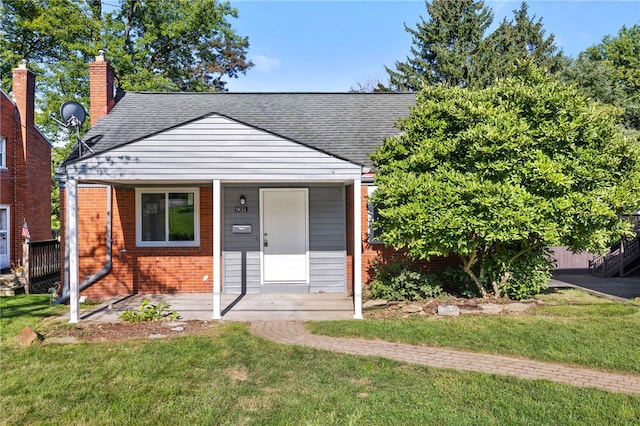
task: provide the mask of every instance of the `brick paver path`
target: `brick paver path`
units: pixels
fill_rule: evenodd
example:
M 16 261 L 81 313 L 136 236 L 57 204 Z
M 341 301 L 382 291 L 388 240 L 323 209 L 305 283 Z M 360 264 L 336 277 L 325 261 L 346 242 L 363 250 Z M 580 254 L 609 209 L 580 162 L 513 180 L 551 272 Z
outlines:
M 418 346 L 375 340 L 330 337 L 308 333 L 301 321 L 258 321 L 251 323 L 250 330 L 255 335 L 281 343 L 306 346 L 331 351 L 357 355 L 382 357 L 399 361 L 439 368 L 445 368 L 519 377 L 525 379 L 543 379 L 575 386 L 600 388 L 608 391 L 635 394 L 640 394 L 640 375 L 632 375 L 618 374 L 506 356 L 484 354 L 467 352 L 442 348 Z

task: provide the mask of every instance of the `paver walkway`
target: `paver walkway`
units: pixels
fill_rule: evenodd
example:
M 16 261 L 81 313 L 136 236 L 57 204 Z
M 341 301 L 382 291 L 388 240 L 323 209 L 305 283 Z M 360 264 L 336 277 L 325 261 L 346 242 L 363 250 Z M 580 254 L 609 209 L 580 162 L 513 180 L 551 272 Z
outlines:
M 441 348 L 418 346 L 383 341 L 348 338 L 340 338 L 311 334 L 306 331 L 302 321 L 256 321 L 251 323 L 250 330 L 255 335 L 281 343 L 306 346 L 314 348 L 356 355 L 375 356 L 416 364 L 439 368 L 446 368 L 510 376 L 526 379 L 544 379 L 574 386 L 599 388 L 608 391 L 633 394 L 640 394 L 640 375 L 632 375 L 618 374 L 512 357 L 467 352 Z

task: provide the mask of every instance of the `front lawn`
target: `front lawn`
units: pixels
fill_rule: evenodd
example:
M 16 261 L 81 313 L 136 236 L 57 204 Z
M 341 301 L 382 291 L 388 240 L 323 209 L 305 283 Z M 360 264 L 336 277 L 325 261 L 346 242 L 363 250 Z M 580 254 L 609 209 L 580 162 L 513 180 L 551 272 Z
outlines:
M 281 345 L 250 335 L 244 323 L 214 323 L 203 334 L 157 340 L 137 339 L 114 342 L 42 345 L 37 343 L 27 348 L 17 348 L 10 339 L 26 324 L 42 332 L 51 326 L 36 322 L 51 308 L 38 296 L 25 296 L 7 308 L 7 299 L 2 299 L 2 343 L 0 347 L 0 424 L 15 425 L 110 425 L 115 424 L 170 425 L 349 425 L 430 424 L 490 425 L 517 424 L 527 425 L 640 424 L 640 396 L 611 393 L 595 389 L 579 388 L 543 381 L 535 381 L 477 373 L 452 371 L 407 364 L 378 358 L 352 356 L 293 346 Z M 446 323 L 458 332 L 458 340 L 463 340 L 472 321 L 461 318 L 451 321 L 387 321 L 391 328 L 403 324 L 415 331 Z M 574 309 L 553 302 L 530 317 L 531 323 L 551 315 L 554 320 L 567 319 L 565 326 L 575 326 Z M 593 328 L 595 322 L 585 318 L 593 315 L 635 317 L 622 306 L 613 311 L 599 303 L 595 305 L 582 305 L 581 312 L 587 328 Z M 372 323 L 371 334 L 387 334 L 381 322 Z M 369 321 L 349 321 L 338 325 L 364 326 Z M 504 335 L 501 347 L 508 347 L 512 337 Z M 449 331 L 440 333 L 439 338 L 448 340 Z M 328 327 L 328 322 L 311 328 Z M 637 354 L 637 346 L 630 354 Z
M 125 424 L 146 425 L 303 425 L 476 424 L 481 425 L 530 424 L 534 425 L 633 424 L 640 422 L 640 397 L 562 385 L 543 381 L 527 381 L 484 374 L 433 369 L 376 358 L 359 357 L 273 343 L 250 335 L 245 324 L 215 324 L 207 336 L 190 336 L 165 340 L 134 340 L 118 343 L 33 346 L 25 349 L 4 346 L 0 373 L 2 418 L 4 424 L 17 425 L 41 424 L 62 425 L 76 424 L 99 425 Z
M 578 290 L 559 290 L 545 295 L 536 296 L 545 303 L 535 308 L 530 313 L 489 316 L 468 315 L 452 318 L 439 319 L 419 317 L 370 321 L 338 321 L 309 323 L 308 328 L 312 332 L 334 336 L 360 337 L 423 345 L 447 347 L 473 351 L 520 356 L 544 361 L 574 364 L 596 369 L 603 369 L 640 374 L 640 308 L 591 295 Z

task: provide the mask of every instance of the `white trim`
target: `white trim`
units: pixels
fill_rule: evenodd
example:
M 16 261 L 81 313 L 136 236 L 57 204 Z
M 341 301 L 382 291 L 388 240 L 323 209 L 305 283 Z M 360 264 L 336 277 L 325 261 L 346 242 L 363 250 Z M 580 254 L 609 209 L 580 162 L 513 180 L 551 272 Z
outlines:
M 199 202 L 200 188 L 196 187 L 140 187 L 135 189 L 136 198 L 135 199 L 136 223 L 136 247 L 198 247 L 200 244 L 200 214 L 199 210 L 200 206 Z M 190 193 L 194 193 L 194 241 L 168 241 L 169 225 L 168 220 L 168 203 L 169 201 L 168 194 L 165 198 L 165 241 L 142 241 L 142 213 L 141 208 L 142 198 L 142 194 L 159 193 L 165 194 L 172 193 Z
M 260 232 L 260 282 L 262 287 L 266 283 L 283 282 L 285 281 L 265 281 L 264 274 L 264 211 L 263 194 L 266 192 L 280 192 L 303 191 L 304 193 L 305 213 L 304 211 L 305 231 L 305 276 L 304 280 L 286 281 L 286 283 L 309 284 L 310 280 L 309 251 L 309 189 L 305 187 L 300 187 L 296 188 L 259 188 L 259 210 Z
M 6 225 L 5 223 L 6 228 L 4 230 L 7 234 L 6 238 L 6 242 L 7 246 L 6 247 L 7 251 L 6 256 L 6 262 L 4 265 L 0 260 L 0 268 L 10 267 L 11 261 L 11 252 L 12 248 L 11 243 L 11 211 L 10 213 L 11 206 L 6 204 L 0 204 L 0 210 L 6 209 Z M 3 231 L 1 227 L 0 231 Z
M 362 308 L 362 237 L 361 194 L 361 179 L 355 179 L 353 185 L 353 245 L 353 286 L 354 308 L 354 319 L 363 319 Z
M 0 137 L 0 169 L 6 169 L 7 167 L 7 162 L 6 155 L 7 157 L 6 139 L 5 137 Z
M 65 186 L 66 194 L 66 243 L 69 248 L 69 266 L 70 312 L 70 323 L 78 323 L 79 319 L 79 264 L 78 241 L 78 223 L 77 196 L 78 182 L 74 179 L 68 179 Z
M 221 238 L 221 192 L 221 185 L 220 180 L 213 180 L 213 207 L 212 211 L 213 217 L 213 299 L 213 312 L 212 319 L 217 320 L 222 318 L 221 313 Z

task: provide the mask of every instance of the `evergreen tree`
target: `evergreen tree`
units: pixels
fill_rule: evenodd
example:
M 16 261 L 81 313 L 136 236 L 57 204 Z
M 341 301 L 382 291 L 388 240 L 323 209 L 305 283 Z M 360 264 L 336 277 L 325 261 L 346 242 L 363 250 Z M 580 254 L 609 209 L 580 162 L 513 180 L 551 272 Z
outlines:
M 395 62 L 396 71 L 386 67 L 390 80 L 390 87 L 394 90 L 418 91 L 424 83 L 430 85 L 444 84 L 463 87 L 472 86 L 477 78 L 477 61 L 485 31 L 492 24 L 493 16 L 489 8 L 482 1 L 468 0 L 435 0 L 426 3 L 429 20 L 422 19 L 415 30 L 405 25 L 405 30 L 412 35 L 413 43 L 410 57 L 404 62 Z
M 492 34 L 486 38 L 483 48 L 483 58 L 480 62 L 484 72 L 480 74 L 486 79 L 478 83 L 477 87 L 485 87 L 494 83 L 497 79 L 506 77 L 512 74 L 518 61 L 528 61 L 546 70 L 552 74 L 556 74 L 567 65 L 568 60 L 564 56 L 556 47 L 553 34 L 546 37 L 541 17 L 537 21 L 535 16 L 529 18 L 528 11 L 528 6 L 526 2 L 522 2 L 520 8 L 513 11 L 515 17 L 509 21 L 505 18 Z

